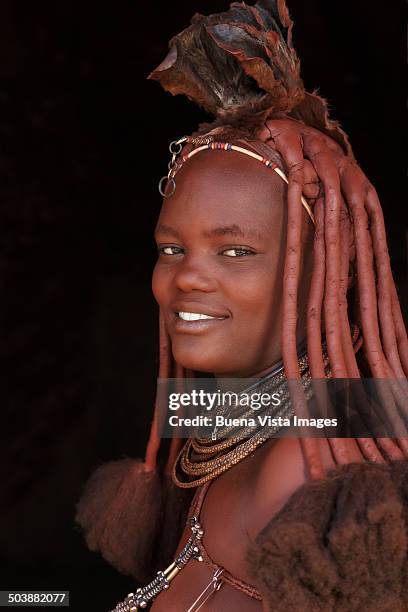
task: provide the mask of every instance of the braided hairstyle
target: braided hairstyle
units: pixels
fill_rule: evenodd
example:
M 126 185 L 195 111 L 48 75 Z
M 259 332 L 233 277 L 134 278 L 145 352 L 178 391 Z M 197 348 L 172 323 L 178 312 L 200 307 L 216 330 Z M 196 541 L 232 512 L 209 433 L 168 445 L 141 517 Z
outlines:
M 261 141 L 279 153 L 288 176 L 288 220 L 283 293 L 282 356 L 287 379 L 300 379 L 296 346 L 296 329 L 301 256 L 302 194 L 307 195 L 311 180 L 319 183 L 321 189 L 314 206 L 315 226 L 313 269 L 307 308 L 307 344 L 310 370 L 313 378 L 325 378 L 321 328 L 324 319 L 328 355 L 332 376 L 336 378 L 360 378 L 360 370 L 353 347 L 349 317 L 356 302 L 359 322 L 362 328 L 363 347 L 368 376 L 389 380 L 392 393 L 387 395 L 387 402 L 406 408 L 408 395 L 405 378 L 408 374 L 408 341 L 390 265 L 383 214 L 377 193 L 355 161 L 348 138 L 337 122 L 329 119 L 326 101 L 314 93 L 306 92 L 300 77 L 299 62 L 292 44 L 292 23 L 284 0 L 260 0 L 253 6 L 233 2 L 229 11 L 207 17 L 195 14 L 190 27 L 172 39 L 168 56 L 150 76 L 173 94 L 182 93 L 216 116 L 214 123 L 201 126 L 198 135 L 211 131 L 219 141 L 243 139 L 255 145 Z M 381 462 L 387 457 L 396 460 L 408 455 L 408 441 L 403 438 L 397 442 L 387 438 L 369 439 L 359 438 L 358 443 L 366 459 Z M 316 440 L 301 439 L 312 477 L 323 477 L 323 466 L 318 456 Z M 344 439 L 329 439 L 337 463 L 349 462 L 348 444 Z M 153 426 L 146 460 L 153 466 L 154 447 L 158 445 L 158 437 Z M 355 258 L 357 285 L 353 292 L 348 291 L 350 261 Z M 170 347 L 162 329 L 163 346 Z M 350 231 L 354 239 L 354 246 L 349 244 Z

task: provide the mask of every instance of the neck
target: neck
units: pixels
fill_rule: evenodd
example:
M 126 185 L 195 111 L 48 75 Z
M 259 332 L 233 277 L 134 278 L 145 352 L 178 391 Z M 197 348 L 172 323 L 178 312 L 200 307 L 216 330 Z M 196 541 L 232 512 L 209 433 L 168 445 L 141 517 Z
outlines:
M 238 391 L 248 387 L 248 379 L 257 379 L 265 377 L 281 369 L 283 365 L 282 361 L 280 360 L 260 370 L 256 370 L 255 372 L 243 375 L 241 374 L 231 374 L 225 375 L 214 374 L 218 386 L 220 390 Z
M 272 365 L 268 366 L 260 371 L 250 376 L 252 377 L 261 378 L 266 376 L 272 373 L 276 370 L 276 371 L 283 367 L 283 363 L 282 360 L 278 360 L 280 361 L 276 362 Z
M 224 379 L 237 379 L 237 386 L 239 386 L 238 379 L 262 378 L 268 375 L 283 365 L 282 356 L 281 356 L 274 359 L 272 363 L 260 369 L 250 370 L 244 373 L 240 372 L 235 372 L 219 374 L 214 373 L 214 376 L 217 381 Z M 304 335 L 299 338 L 298 339 L 296 348 L 298 357 L 306 351 L 306 339 Z

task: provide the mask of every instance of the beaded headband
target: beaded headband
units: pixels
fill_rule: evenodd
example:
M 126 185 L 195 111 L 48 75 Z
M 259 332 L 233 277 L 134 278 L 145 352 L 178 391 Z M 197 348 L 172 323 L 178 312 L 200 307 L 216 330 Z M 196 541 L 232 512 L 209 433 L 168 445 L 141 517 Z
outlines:
M 172 155 L 172 158 L 168 165 L 169 171 L 167 175 L 162 177 L 159 183 L 159 192 L 165 198 L 171 197 L 174 193 L 176 188 L 175 176 L 185 162 L 200 152 L 206 150 L 214 150 L 235 151 L 253 158 L 273 170 L 288 184 L 288 179 L 284 172 L 280 169 L 276 163 L 248 149 L 225 142 L 219 142 L 215 141 L 213 136 L 193 137 L 184 136 L 178 140 L 170 143 L 169 150 Z M 301 202 L 313 223 L 315 225 L 315 219 L 311 208 L 304 197 L 302 195 Z M 188 153 L 183 154 L 180 158 L 178 158 L 183 148 L 183 143 L 190 143 L 198 146 Z

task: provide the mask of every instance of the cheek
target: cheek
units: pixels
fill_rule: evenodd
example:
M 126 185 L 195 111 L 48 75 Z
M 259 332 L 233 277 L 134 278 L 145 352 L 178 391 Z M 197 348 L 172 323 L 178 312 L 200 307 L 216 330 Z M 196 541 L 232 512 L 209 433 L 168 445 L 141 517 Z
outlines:
M 248 366 L 255 363 L 271 349 L 275 350 L 276 340 L 279 336 L 281 318 L 282 292 L 282 271 L 271 274 L 271 269 L 268 264 L 262 269 L 246 278 L 242 278 L 239 284 L 239 293 L 235 285 L 234 313 L 235 317 L 231 330 L 231 334 L 226 341 L 229 347 L 236 356 L 236 360 L 243 363 L 237 364 Z
M 158 262 L 153 270 L 152 281 L 152 288 L 153 294 L 160 307 L 164 307 L 169 299 L 172 282 L 170 274 L 165 272 Z
M 245 320 L 250 319 L 255 323 L 269 314 L 272 306 L 276 304 L 277 297 L 282 295 L 282 273 L 276 269 L 274 274 L 267 262 L 262 268 L 252 271 L 245 275 L 241 275 L 239 282 L 233 278 L 229 278 L 229 294 L 234 296 L 235 309 L 240 318 Z

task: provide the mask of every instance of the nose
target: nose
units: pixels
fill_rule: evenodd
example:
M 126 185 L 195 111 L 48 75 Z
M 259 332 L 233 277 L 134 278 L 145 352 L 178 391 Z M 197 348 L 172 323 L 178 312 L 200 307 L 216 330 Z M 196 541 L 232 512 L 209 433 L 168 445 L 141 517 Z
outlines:
M 185 293 L 189 293 L 195 291 L 199 291 L 208 293 L 216 290 L 217 284 L 213 269 L 204 262 L 201 258 L 185 257 L 184 261 L 178 266 L 174 280 L 176 288 Z

